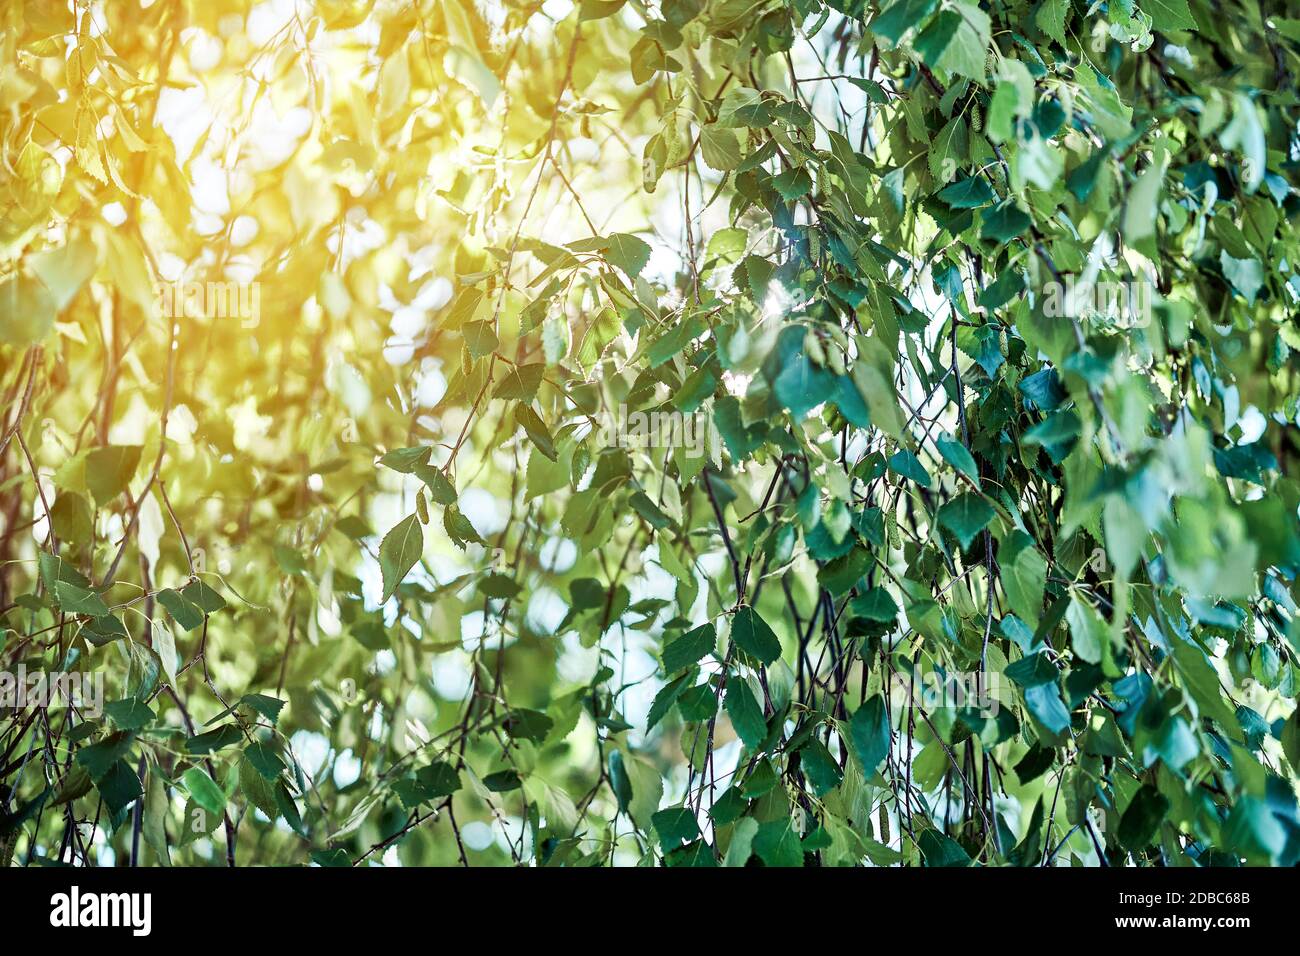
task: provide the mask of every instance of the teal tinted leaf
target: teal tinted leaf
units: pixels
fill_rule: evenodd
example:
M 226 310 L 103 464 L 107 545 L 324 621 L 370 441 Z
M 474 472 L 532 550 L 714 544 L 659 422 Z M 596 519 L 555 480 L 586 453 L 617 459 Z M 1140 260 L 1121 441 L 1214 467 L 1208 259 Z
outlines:
M 1036 653 L 1025 656 L 1006 667 L 1004 671 L 1007 677 L 1026 688 L 1057 682 L 1059 672 L 1045 653 Z
M 608 763 L 608 773 L 612 790 L 616 797 L 620 812 L 627 813 L 633 797 L 633 790 L 631 780 L 626 770 L 622 751 L 615 749 L 610 752 Z
M 972 455 L 961 443 L 946 435 L 941 435 L 936 440 L 936 445 L 943 458 L 949 463 L 972 480 L 977 488 L 980 486 L 978 467 Z
M 929 488 L 931 484 L 931 477 L 914 453 L 904 449 L 895 453 L 889 460 L 888 464 L 890 469 L 896 473 L 915 482 L 923 488 Z
M 1063 734 L 1070 724 L 1070 715 L 1063 702 L 1058 687 L 1053 683 L 1035 685 L 1025 689 L 1024 694 L 1026 705 L 1033 717 L 1050 733 L 1055 736 Z
M 782 405 L 789 410 L 795 421 L 800 421 L 817 406 L 829 400 L 835 392 L 836 383 L 835 376 L 829 371 L 816 364 L 800 350 L 789 355 L 775 382 L 775 392 Z

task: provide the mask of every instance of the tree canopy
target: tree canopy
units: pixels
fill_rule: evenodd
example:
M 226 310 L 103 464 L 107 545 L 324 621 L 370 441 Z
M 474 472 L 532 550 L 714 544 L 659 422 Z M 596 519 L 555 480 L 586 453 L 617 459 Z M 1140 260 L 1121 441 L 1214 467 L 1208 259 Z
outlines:
M 320 865 L 1292 865 L 1299 861 L 1296 573 L 1299 567 L 1299 19 L 1278 0 L 317 0 L 21 0 L 3 6 L 0 153 L 0 859 L 7 864 Z

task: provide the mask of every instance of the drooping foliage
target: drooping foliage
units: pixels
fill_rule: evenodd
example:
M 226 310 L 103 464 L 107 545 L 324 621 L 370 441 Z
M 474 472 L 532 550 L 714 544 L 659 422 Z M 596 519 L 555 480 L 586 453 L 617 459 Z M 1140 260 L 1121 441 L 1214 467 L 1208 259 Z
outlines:
M 1296 576 L 1300 562 L 1297 415 L 1300 22 L 1284 3 L 1237 0 L 656 0 L 317 0 L 28 0 L 3 6 L 0 198 L 0 857 L 7 863 L 701 865 L 1290 865 L 1299 861 Z M 42 707 L 36 673 L 82 692 Z

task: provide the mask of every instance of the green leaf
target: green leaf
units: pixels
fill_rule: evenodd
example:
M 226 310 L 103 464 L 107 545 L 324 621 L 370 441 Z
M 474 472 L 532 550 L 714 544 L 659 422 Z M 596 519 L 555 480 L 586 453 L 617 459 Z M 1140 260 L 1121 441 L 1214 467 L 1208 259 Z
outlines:
M 801 167 L 794 167 L 773 178 L 773 186 L 784 200 L 789 202 L 808 194 L 812 190 L 813 182 L 807 171 Z
M 484 544 L 483 540 L 471 523 L 456 506 L 449 506 L 444 509 L 444 528 L 453 542 L 462 549 L 469 543 Z
M 803 863 L 803 848 L 790 818 L 783 815 L 779 818 L 761 823 L 753 840 L 753 850 L 768 867 L 801 867 Z
M 482 321 L 466 323 L 461 330 L 471 359 L 478 360 L 494 352 L 499 344 L 499 340 L 491 322 Z
M 1120 819 L 1118 834 L 1120 844 L 1129 851 L 1141 849 L 1151 842 L 1170 807 L 1169 800 L 1149 784 L 1141 787 L 1133 797 Z
M 157 766 L 150 768 L 145 789 L 145 801 L 142 824 L 142 834 L 147 845 L 152 848 L 163 866 L 171 866 L 171 858 L 166 835 L 165 823 L 168 807 L 166 792 L 166 784 Z
M 199 807 L 218 818 L 223 814 L 227 803 L 226 796 L 222 790 L 204 770 L 198 767 L 192 767 L 183 774 L 182 780 L 191 797 Z
M 545 371 L 545 365 L 541 363 L 513 365 L 500 381 L 494 393 L 494 399 L 516 400 L 529 405 L 535 398 Z
M 135 698 L 127 698 L 111 702 L 104 706 L 104 711 L 117 727 L 124 731 L 136 731 L 142 729 L 154 720 L 156 715 L 145 703 Z
M 1164 32 L 1198 29 L 1198 25 L 1191 13 L 1186 0 L 1142 0 L 1141 10 L 1152 18 L 1152 29 Z
M 52 329 L 58 310 L 57 300 L 37 277 L 19 272 L 11 275 L 0 283 L 0 344 L 23 348 L 43 341 Z
M 403 473 L 412 473 L 420 466 L 426 464 L 432 449 L 428 446 L 414 446 L 394 449 L 384 454 L 380 459 L 380 464 L 395 471 Z
M 186 751 L 191 754 L 200 755 L 209 754 L 226 747 L 240 744 L 245 739 L 237 723 L 228 723 L 213 731 L 203 733 L 190 738 L 186 742 Z
M 739 166 L 743 156 L 739 134 L 735 130 L 712 125 L 708 125 L 701 130 L 700 141 L 703 159 L 706 165 L 719 172 L 734 170 Z
M 1103 648 L 1110 642 L 1108 626 L 1095 609 L 1077 597 L 1072 597 L 1066 613 L 1066 617 L 1070 625 L 1071 643 L 1076 657 L 1086 662 L 1096 664 L 1102 660 Z
M 1034 16 L 1034 22 L 1042 32 L 1058 43 L 1063 49 L 1066 45 L 1065 26 L 1071 12 L 1069 0 L 1042 0 Z
M 700 833 L 694 814 L 688 807 L 675 807 L 656 812 L 651 818 L 653 827 L 659 838 L 661 850 L 666 853 L 696 839 Z
M 124 760 L 119 760 L 97 781 L 96 786 L 109 812 L 115 817 L 143 794 L 142 784 L 134 769 Z
M 240 790 L 251 804 L 273 821 L 279 814 L 273 786 L 259 771 L 247 757 L 242 756 L 238 765 L 238 777 Z
M 445 474 L 439 469 L 425 465 L 414 468 L 414 473 L 428 488 L 433 501 L 441 505 L 454 505 L 458 499 L 455 487 Z
M 963 179 L 948 186 L 938 193 L 938 197 L 954 209 L 972 209 L 984 206 L 994 201 L 995 196 L 991 188 L 983 178 L 971 177 Z
M 971 479 L 977 488 L 980 486 L 978 467 L 973 457 L 963 444 L 946 435 L 941 435 L 936 440 L 936 445 L 942 457 L 957 469 Z
M 922 23 L 938 5 L 938 0 L 897 0 L 883 9 L 880 15 L 871 22 L 872 33 L 886 38 L 896 45 L 906 32 Z
M 843 772 L 823 743 L 814 738 L 799 751 L 801 768 L 813 786 L 814 793 L 820 798 L 836 788 L 842 782 Z
M 981 497 L 972 493 L 965 493 L 943 505 L 938 512 L 938 521 L 956 536 L 963 550 L 968 549 L 975 537 L 989 524 L 995 512 Z
M 763 618 L 751 607 L 746 606 L 739 609 L 733 617 L 731 629 L 731 639 L 742 651 L 762 664 L 769 665 L 776 661 L 781 655 L 781 647 L 778 638 Z
M 1041 614 L 1047 575 L 1047 564 L 1030 538 L 1022 532 L 1016 531 L 1004 538 L 999 546 L 998 563 L 1001 573 L 1001 583 L 1012 609 L 1018 617 L 1029 624 L 1031 628 L 1037 627 Z
M 93 449 L 85 458 L 85 481 L 88 489 L 100 505 L 108 504 L 126 489 L 137 468 L 142 450 L 140 446 L 110 446 Z
M 957 843 L 949 837 L 935 830 L 925 829 L 918 838 L 917 845 L 920 850 L 926 867 L 965 867 L 970 865 L 971 859 L 968 853 Z
M 991 240 L 998 243 L 1007 243 L 1023 234 L 1030 224 L 1030 217 L 1017 207 L 1013 200 L 1006 200 L 983 215 L 983 221 L 980 234 L 981 238 Z
M 629 234 L 615 233 L 608 236 L 608 251 L 605 256 L 609 262 L 623 271 L 631 281 L 635 281 L 648 263 L 651 255 L 651 247 L 638 237 Z
M 380 545 L 379 558 L 383 584 L 382 600 L 386 602 L 395 592 L 398 586 L 423 554 L 423 533 L 417 516 L 412 514 L 400 522 L 385 536 Z
M 484 780 L 484 786 L 493 793 L 507 793 L 513 790 L 518 790 L 524 784 L 516 770 L 498 770 L 495 774 L 487 774 Z
M 868 779 L 872 777 L 891 750 L 891 733 L 884 700 L 879 693 L 869 698 L 853 714 L 849 723 L 849 744 L 855 758 Z
M 662 660 L 665 672 L 671 674 L 696 663 L 708 654 L 714 652 L 716 645 L 716 630 L 711 622 L 689 631 L 665 646 L 662 653 Z
M 767 734 L 767 729 L 762 709 L 748 685 L 743 679 L 733 676 L 726 687 L 725 708 L 736 732 L 749 750 L 755 750 L 761 745 Z
M 972 3 L 956 2 L 952 8 L 943 10 L 913 42 L 918 54 L 934 68 L 980 81 L 985 78 L 985 64 L 991 31 L 989 16 Z
M 135 739 L 134 733 L 124 730 L 109 735 L 96 744 L 84 747 L 76 751 L 76 762 L 89 773 L 92 780 L 99 782 L 109 771 L 113 765 L 129 755 Z
M 558 460 L 558 455 L 551 432 L 543 421 L 532 408 L 525 404 L 518 404 L 515 409 L 516 422 L 523 427 L 527 435 L 539 452 L 554 462 Z M 438 501 L 442 504 L 454 503 L 455 497 L 453 489 L 451 501 Z M 439 500 L 437 495 L 434 500 Z

